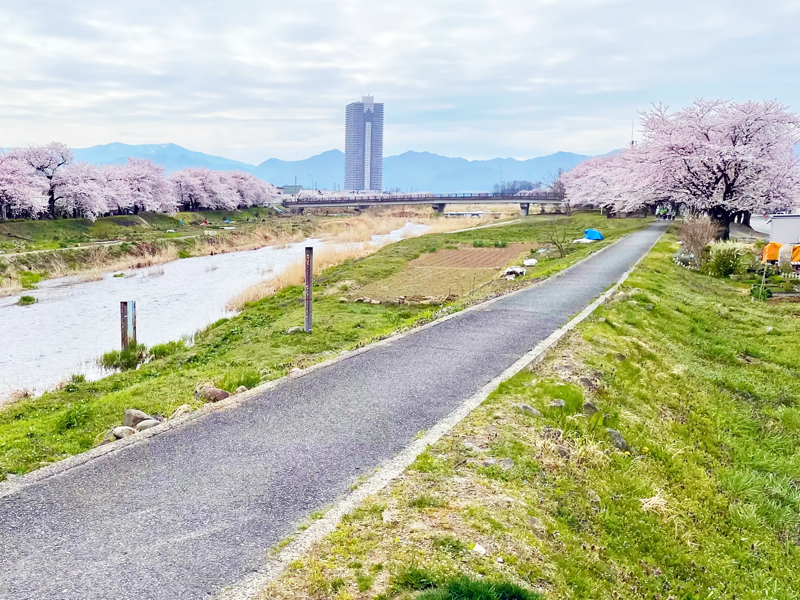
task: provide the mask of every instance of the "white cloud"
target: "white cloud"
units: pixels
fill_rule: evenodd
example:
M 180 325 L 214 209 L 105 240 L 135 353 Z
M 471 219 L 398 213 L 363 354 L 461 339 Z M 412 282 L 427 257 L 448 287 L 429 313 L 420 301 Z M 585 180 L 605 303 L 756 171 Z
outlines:
M 77 147 L 114 141 L 132 143 L 171 142 L 256 163 L 269 157 L 299 158 L 343 144 L 343 105 L 371 92 L 386 104 L 386 154 L 415 149 L 483 159 L 497 155 L 527 157 L 561 149 L 589 153 L 604 152 L 629 136 L 630 120 L 653 100 L 680 106 L 696 96 L 759 99 L 775 97 L 800 109 L 797 80 L 800 44 L 795 33 L 800 22 L 797 2 L 761 1 L 756 11 L 751 0 L 402 0 L 296 0 L 292 2 L 125 1 L 121 2 L 41 0 L 35 3 L 13 0 L 0 5 L 0 83 L 4 92 L 0 100 L 0 147 L 58 139 Z

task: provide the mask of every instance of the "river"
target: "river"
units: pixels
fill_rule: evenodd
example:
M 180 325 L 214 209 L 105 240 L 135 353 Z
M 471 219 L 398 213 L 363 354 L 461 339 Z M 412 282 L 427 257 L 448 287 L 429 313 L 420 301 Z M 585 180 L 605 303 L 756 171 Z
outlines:
M 0 400 L 17 390 L 40 393 L 74 374 L 83 374 L 89 379 L 97 379 L 105 374 L 96 363 L 96 358 L 120 345 L 120 301 L 136 300 L 138 340 L 148 346 L 182 338 L 229 314 L 224 308 L 228 300 L 251 285 L 279 274 L 290 264 L 301 259 L 306 246 L 321 248 L 326 244 L 319 240 L 309 240 L 284 247 L 267 247 L 255 250 L 177 260 L 163 265 L 127 271 L 122 278 L 108 274 L 100 281 L 84 282 L 78 276 L 42 281 L 37 289 L 25 293 L 36 298 L 36 305 L 18 306 L 19 296 L 0 298 Z M 384 244 L 424 232 L 427 226 L 409 223 L 405 227 L 385 235 L 373 236 L 372 241 L 376 248 Z

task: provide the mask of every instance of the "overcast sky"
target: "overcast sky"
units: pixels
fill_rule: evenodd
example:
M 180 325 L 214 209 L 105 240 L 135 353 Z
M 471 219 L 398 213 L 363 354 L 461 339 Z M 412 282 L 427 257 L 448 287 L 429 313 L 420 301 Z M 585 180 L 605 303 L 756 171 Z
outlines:
M 7 0 L 0 4 L 0 147 L 60 140 L 76 148 L 115 141 L 135 144 L 173 142 L 189 148 L 255 163 L 274 157 L 294 160 L 344 145 L 344 105 L 369 93 L 385 104 L 385 155 L 415 150 L 469 158 L 533 157 L 561 150 L 590 154 L 604 153 L 630 141 L 632 119 L 653 101 L 679 108 L 697 97 L 765 100 L 777 98 L 800 112 L 800 0 L 267 0 L 185 1 L 167 0 Z

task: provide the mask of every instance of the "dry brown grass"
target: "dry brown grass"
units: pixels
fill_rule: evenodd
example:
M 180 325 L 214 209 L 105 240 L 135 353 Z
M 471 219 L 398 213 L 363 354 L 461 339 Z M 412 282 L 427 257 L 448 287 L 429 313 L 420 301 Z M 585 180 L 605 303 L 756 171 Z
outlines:
M 305 268 L 304 257 L 290 264 L 279 275 L 251 286 L 235 296 L 226 305 L 226 310 L 233 312 L 240 312 L 246 304 L 257 301 L 282 289 L 295 285 L 303 285 L 305 276 Z M 357 244 L 346 247 L 329 247 L 315 250 L 313 263 L 314 267 L 314 275 L 319 275 L 326 269 L 350 259 L 363 257 L 375 251 L 375 247 L 364 244 Z

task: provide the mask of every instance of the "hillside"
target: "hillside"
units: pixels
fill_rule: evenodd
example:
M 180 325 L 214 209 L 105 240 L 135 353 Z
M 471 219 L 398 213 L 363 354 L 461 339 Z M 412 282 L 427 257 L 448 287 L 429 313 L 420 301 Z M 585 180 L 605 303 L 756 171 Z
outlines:
M 439 193 L 450 192 L 490 191 L 501 179 L 508 181 L 516 180 L 547 181 L 561 168 L 569 170 L 590 156 L 564 152 L 523 160 L 504 158 L 471 161 L 463 158 L 442 156 L 427 152 L 408 151 L 402 154 L 384 157 L 384 189 L 391 189 L 427 191 Z M 312 179 L 320 189 L 342 188 L 344 171 L 344 153 L 336 148 L 302 160 L 288 161 L 272 158 L 255 165 L 189 150 L 175 144 L 128 145 L 120 142 L 72 150 L 77 160 L 96 164 L 122 164 L 129 157 L 145 158 L 164 166 L 169 172 L 187 167 L 202 167 L 219 170 L 240 170 L 252 173 L 278 186 L 296 183 L 310 188 Z

